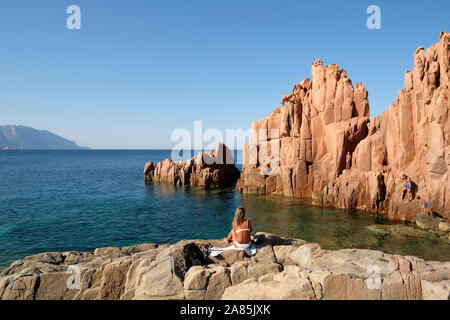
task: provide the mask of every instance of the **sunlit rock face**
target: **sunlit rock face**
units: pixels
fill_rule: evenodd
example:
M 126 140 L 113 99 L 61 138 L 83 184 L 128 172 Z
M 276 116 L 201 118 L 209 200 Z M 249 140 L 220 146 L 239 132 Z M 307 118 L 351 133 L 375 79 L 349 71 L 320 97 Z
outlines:
M 252 124 L 253 134 L 251 142 L 245 146 L 243 171 L 238 186 L 238 190 L 245 193 L 272 194 L 281 194 L 300 197 L 309 197 L 321 192 L 326 185 L 336 179 L 345 169 L 347 152 L 353 153 L 359 142 L 368 135 L 369 112 L 368 93 L 362 84 L 358 83 L 354 87 L 345 70 L 339 69 L 337 65 L 324 66 L 318 59 L 312 66 L 312 81 L 306 79 L 294 87 L 292 94 L 283 97 L 282 106 L 274 111 L 271 115 Z
M 449 97 L 450 33 L 441 32 L 440 41 L 425 50 L 422 46 L 414 52 L 414 66 L 412 72 L 406 70 L 404 87 L 393 104 L 379 116 L 369 120 L 369 106 L 367 90 L 358 82 L 354 87 L 344 71 L 335 65 L 325 66 L 318 60 L 312 66 L 312 80 L 306 79 L 294 87 L 292 95 L 283 96 L 282 105 L 269 116 L 252 124 L 253 134 L 251 142 L 245 146 L 243 171 L 237 188 L 242 193 L 277 194 L 300 197 L 312 197 L 314 204 L 349 209 L 360 209 L 388 213 L 391 219 L 413 220 L 420 211 L 419 197 L 429 202 L 431 211 L 450 220 L 450 183 L 448 178 L 450 162 Z M 407 203 L 401 200 L 405 182 L 400 178 L 403 173 L 411 177 L 413 200 Z

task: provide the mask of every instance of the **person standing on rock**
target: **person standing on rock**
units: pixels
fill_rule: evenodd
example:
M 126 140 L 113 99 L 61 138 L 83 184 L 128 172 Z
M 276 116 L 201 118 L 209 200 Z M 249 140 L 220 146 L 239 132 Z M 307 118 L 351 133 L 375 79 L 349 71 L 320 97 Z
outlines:
M 423 214 L 427 214 L 428 215 L 433 216 L 432 212 L 428 210 L 429 203 L 430 202 L 426 201 L 419 196 L 417 198 L 419 201 L 421 205 L 421 210 Z
M 232 224 L 232 229 L 227 238 L 223 240 L 228 244 L 231 239 L 235 247 L 245 249 L 250 248 L 251 244 L 251 238 L 252 226 L 250 220 L 245 219 L 246 215 L 244 207 L 239 207 L 236 211 L 234 220 Z
M 404 179 L 405 184 L 403 188 L 401 196 L 401 201 L 402 199 L 403 201 L 405 192 L 406 192 L 408 196 L 407 199 L 408 201 L 412 200 L 412 187 L 411 179 L 405 174 L 403 174 L 402 177 L 403 181 Z
M 351 167 L 351 161 L 352 157 L 350 152 L 347 152 L 346 159 L 346 168 L 348 171 Z

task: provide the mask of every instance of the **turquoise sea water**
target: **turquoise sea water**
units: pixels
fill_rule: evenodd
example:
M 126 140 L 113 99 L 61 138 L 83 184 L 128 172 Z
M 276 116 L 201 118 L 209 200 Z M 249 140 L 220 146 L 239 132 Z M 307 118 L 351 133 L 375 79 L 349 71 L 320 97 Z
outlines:
M 242 196 L 231 189 L 219 191 L 207 191 L 186 187 L 176 187 L 165 184 L 144 186 L 143 169 L 146 161 L 161 161 L 170 156 L 170 150 L 136 151 L 104 151 L 82 150 L 78 151 L 0 151 L 0 268 L 29 255 L 50 251 L 91 251 L 96 248 L 107 246 L 124 246 L 151 242 L 160 243 L 172 243 L 182 239 L 212 239 L 225 237 L 229 231 L 235 208 L 240 205 L 245 205 L 256 231 L 264 231 L 320 243 L 324 248 L 333 249 L 356 247 L 378 249 L 394 253 L 415 255 L 434 260 L 450 260 L 450 242 L 435 234 L 421 231 L 410 224 L 389 223 L 379 216 L 358 212 L 350 212 L 313 207 L 306 201 L 280 197 Z

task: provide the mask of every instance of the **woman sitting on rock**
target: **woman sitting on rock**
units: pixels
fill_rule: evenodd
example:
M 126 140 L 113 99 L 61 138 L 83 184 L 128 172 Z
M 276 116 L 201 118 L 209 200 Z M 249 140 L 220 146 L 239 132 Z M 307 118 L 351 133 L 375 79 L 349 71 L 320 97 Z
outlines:
M 236 211 L 234 220 L 231 227 L 233 227 L 228 236 L 224 241 L 228 244 L 231 239 L 235 247 L 245 249 L 250 248 L 251 244 L 251 236 L 252 228 L 250 220 L 246 220 L 245 217 L 246 215 L 244 207 L 239 207 Z

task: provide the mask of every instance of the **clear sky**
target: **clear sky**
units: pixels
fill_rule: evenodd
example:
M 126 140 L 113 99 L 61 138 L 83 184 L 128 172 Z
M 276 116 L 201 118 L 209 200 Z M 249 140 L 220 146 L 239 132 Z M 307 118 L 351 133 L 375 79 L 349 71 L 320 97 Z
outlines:
M 90 148 L 135 149 L 170 148 L 176 143 L 170 140 L 172 131 L 180 127 L 193 131 L 194 120 L 202 120 L 204 129 L 248 129 L 252 122 L 268 115 L 278 106 L 282 93 L 290 93 L 293 85 L 310 76 L 311 64 L 319 57 L 326 64 L 336 63 L 345 69 L 353 82 L 363 82 L 368 90 L 372 115 L 377 115 L 387 108 L 403 85 L 404 71 L 412 68 L 414 51 L 421 45 L 427 47 L 438 41 L 441 30 L 450 31 L 450 1 L 385 1 L 215 0 L 127 0 L 33 0 L 1 0 L 0 5 L 0 124 L 18 124 L 49 130 Z M 67 30 L 67 7 L 73 3 L 81 7 L 81 30 Z M 373 4 L 381 8 L 381 30 L 370 30 L 366 27 L 367 7 Z

